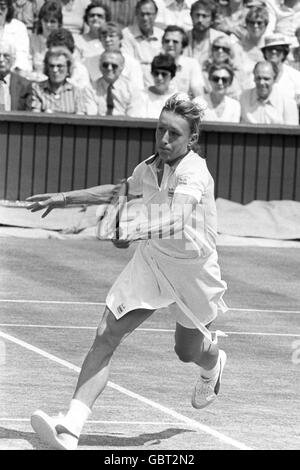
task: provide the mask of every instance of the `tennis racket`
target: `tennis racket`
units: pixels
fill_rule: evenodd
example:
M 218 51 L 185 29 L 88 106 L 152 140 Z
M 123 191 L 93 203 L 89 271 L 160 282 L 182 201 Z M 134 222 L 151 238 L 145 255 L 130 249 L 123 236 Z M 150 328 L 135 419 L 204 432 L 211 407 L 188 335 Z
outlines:
M 114 193 L 103 214 L 99 218 L 97 224 L 97 238 L 101 240 L 121 240 L 121 233 L 120 224 L 122 213 L 127 202 L 127 198 L 129 189 L 129 185 L 127 180 L 122 180 L 118 188 Z

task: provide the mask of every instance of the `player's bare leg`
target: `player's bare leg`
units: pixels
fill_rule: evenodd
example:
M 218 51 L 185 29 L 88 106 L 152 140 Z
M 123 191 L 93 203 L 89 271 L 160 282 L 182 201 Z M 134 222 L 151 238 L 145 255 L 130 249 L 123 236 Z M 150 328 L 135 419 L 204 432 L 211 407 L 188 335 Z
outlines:
M 115 350 L 123 340 L 154 312 L 153 310 L 139 309 L 130 312 L 118 320 L 114 316 L 112 312 L 106 307 L 103 317 L 98 327 L 94 342 L 83 363 L 73 398 L 68 411 L 66 415 L 53 418 L 39 410 L 32 415 L 31 423 L 34 429 L 42 440 L 57 449 L 76 449 L 79 437 L 85 422 L 90 414 L 92 406 L 107 384 L 109 373 L 111 359 Z
M 196 364 L 200 367 L 200 375 L 193 391 L 192 400 L 192 405 L 196 408 L 204 408 L 214 401 L 219 391 L 223 369 L 226 361 L 226 355 L 224 351 L 218 349 L 218 345 L 209 341 L 199 330 L 187 328 L 177 323 L 175 334 L 175 351 L 181 361 L 186 362 L 192 362 Z

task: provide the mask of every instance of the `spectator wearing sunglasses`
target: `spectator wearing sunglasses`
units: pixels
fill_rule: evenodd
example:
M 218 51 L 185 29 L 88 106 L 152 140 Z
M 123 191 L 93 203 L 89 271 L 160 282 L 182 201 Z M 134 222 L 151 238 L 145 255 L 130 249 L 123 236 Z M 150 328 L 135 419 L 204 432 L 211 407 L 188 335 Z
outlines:
M 87 29 L 87 31 L 82 34 L 74 36 L 76 47 L 80 54 L 81 60 L 84 61 L 87 57 L 96 56 L 96 55 L 100 56 L 104 49 L 101 42 L 99 40 L 99 31 L 107 22 L 111 20 L 111 12 L 108 6 L 102 4 L 101 0 L 93 0 L 93 2 L 88 5 L 85 10 L 84 19 L 84 23 Z
M 101 72 L 101 77 L 93 83 L 98 109 L 97 114 L 103 116 L 136 116 L 141 103 L 141 98 L 140 93 L 134 86 L 127 77 L 122 75 L 122 71 L 124 67 L 124 57 L 120 51 L 104 51 L 100 57 L 99 67 Z
M 143 72 L 140 63 L 132 56 L 122 51 L 122 39 L 123 37 L 122 30 L 119 24 L 111 21 L 109 21 L 102 26 L 99 31 L 99 37 L 98 41 L 102 45 L 103 51 L 111 52 L 116 51 L 121 51 L 124 58 L 124 67 L 122 71 L 122 75 L 128 78 L 135 87 L 140 90 L 144 90 Z M 86 58 L 84 64 L 87 68 L 92 82 L 96 81 L 101 75 L 99 64 L 100 54 Z
M 162 40 L 163 52 L 174 57 L 176 65 L 176 74 L 171 83 L 175 90 L 187 93 L 192 98 L 203 94 L 204 86 L 204 81 L 200 65 L 196 59 L 192 57 L 183 56 L 184 49 L 188 46 L 188 35 L 182 27 L 175 25 L 170 25 L 166 27 Z
M 207 106 L 205 113 L 204 120 L 209 121 L 236 122 L 234 123 L 240 122 L 241 111 L 240 102 L 228 96 L 227 95 L 227 90 L 232 83 L 234 76 L 234 70 L 231 65 L 225 63 L 221 64 L 212 64 L 208 72 L 208 76 L 211 88 L 210 92 L 204 96 Z
M 245 73 L 245 81 L 243 84 L 243 90 L 253 86 L 253 68 L 257 62 L 263 60 L 263 56 L 261 48 L 264 44 L 264 39 L 267 33 L 267 29 L 269 21 L 269 16 L 267 8 L 262 6 L 254 6 L 249 9 L 245 19 L 246 27 L 246 33 L 234 46 L 234 52 L 238 63 L 243 64 L 243 69 Z
M 276 78 L 276 83 L 286 96 L 292 99 L 295 99 L 299 107 L 300 104 L 300 72 L 289 65 L 285 63 L 290 51 L 289 42 L 284 35 L 276 33 L 265 38 L 265 42 L 262 50 L 265 60 L 274 64 L 278 67 L 278 74 Z
M 153 58 L 151 65 L 151 72 L 154 84 L 147 89 L 144 93 L 142 102 L 138 111 L 137 117 L 158 119 L 166 101 L 174 94 L 174 89 L 171 85 L 172 78 L 174 79 L 176 72 L 176 65 L 174 57 L 168 54 L 159 54 Z
M 256 124 L 268 124 L 279 125 L 283 124 L 290 125 L 298 125 L 299 121 L 297 106 L 296 101 L 286 96 L 284 92 L 276 84 L 276 78 L 279 71 L 276 64 L 268 61 L 260 61 L 255 66 L 253 71 L 254 75 L 255 86 L 251 89 L 246 90 L 242 93 L 240 101 L 241 105 L 241 122 Z
M 209 93 L 211 90 L 211 85 L 209 79 L 209 70 L 212 65 L 215 64 L 217 65 L 225 63 L 231 66 L 234 70 L 234 75 L 232 83 L 228 87 L 226 91 L 227 96 L 229 96 L 235 99 L 239 99 L 242 89 L 243 89 L 242 84 L 245 79 L 243 69 L 238 67 L 235 61 L 234 49 L 229 37 L 223 34 L 216 38 L 213 42 L 211 48 L 211 52 L 210 57 L 203 65 L 202 74 L 204 78 L 204 89 L 205 93 Z

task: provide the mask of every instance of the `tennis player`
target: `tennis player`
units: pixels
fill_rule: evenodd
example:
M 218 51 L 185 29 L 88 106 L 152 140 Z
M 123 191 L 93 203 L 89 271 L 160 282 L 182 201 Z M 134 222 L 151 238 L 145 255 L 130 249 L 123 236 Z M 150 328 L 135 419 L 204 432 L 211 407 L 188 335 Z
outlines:
M 112 355 L 121 342 L 140 325 L 157 309 L 169 306 L 176 322 L 175 351 L 181 361 L 198 365 L 199 375 L 192 394 L 192 405 L 196 408 L 204 408 L 215 400 L 219 392 L 222 374 L 226 360 L 226 353 L 218 348 L 216 336 L 210 332 L 208 328 L 217 315 L 218 308 L 226 312 L 226 306 L 222 298 L 227 286 L 221 278 L 216 248 L 217 222 L 214 195 L 214 183 L 205 161 L 191 149 L 198 142 L 203 108 L 197 101 L 191 101 L 187 95 L 180 93 L 174 95 L 167 100 L 159 118 L 156 131 L 156 154 L 139 164 L 128 179 L 130 196 L 143 196 L 144 211 L 141 216 L 127 223 L 124 232 L 124 241 L 119 241 L 118 246 L 140 239 L 133 257 L 107 294 L 106 307 L 92 346 L 83 363 L 75 391 L 68 410 L 64 416 L 51 417 L 39 409 L 32 415 L 31 422 L 40 439 L 56 449 L 76 449 L 81 432 L 95 401 L 107 384 Z M 45 208 L 44 217 L 54 208 L 76 203 L 95 204 L 107 203 L 116 186 L 108 185 L 93 188 L 56 194 L 30 196 L 28 209 L 34 212 Z

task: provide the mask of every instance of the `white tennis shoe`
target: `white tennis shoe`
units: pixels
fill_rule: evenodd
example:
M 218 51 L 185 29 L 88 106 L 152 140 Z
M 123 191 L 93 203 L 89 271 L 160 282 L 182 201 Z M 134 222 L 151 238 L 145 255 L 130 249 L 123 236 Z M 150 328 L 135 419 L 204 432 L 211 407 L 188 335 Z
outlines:
M 56 417 L 51 417 L 42 411 L 38 409 L 31 417 L 31 423 L 32 427 L 42 442 L 46 444 L 52 448 L 58 450 L 76 450 L 78 443 L 79 437 L 72 433 L 64 424 L 64 416 L 60 415 Z
M 201 376 L 198 379 L 194 388 L 192 396 L 192 405 L 194 408 L 201 409 L 209 405 L 216 399 L 220 389 L 221 380 L 223 371 L 227 358 L 225 351 L 219 349 L 219 356 L 220 366 L 219 373 L 217 377 L 212 379 L 206 379 Z

